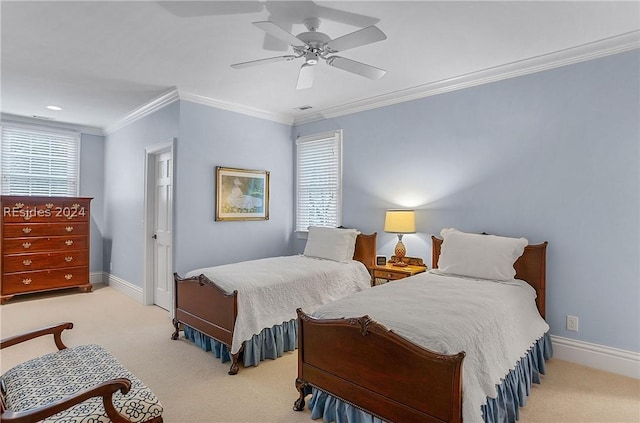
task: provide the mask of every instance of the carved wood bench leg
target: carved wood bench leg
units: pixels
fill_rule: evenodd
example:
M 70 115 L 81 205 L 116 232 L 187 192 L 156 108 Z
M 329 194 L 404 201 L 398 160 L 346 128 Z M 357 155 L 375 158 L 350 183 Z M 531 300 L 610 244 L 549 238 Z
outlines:
M 307 386 L 307 383 L 298 378 L 296 378 L 295 385 L 300 394 L 299 398 L 294 402 L 293 410 L 296 411 L 302 411 L 304 410 L 305 402 L 305 390 Z

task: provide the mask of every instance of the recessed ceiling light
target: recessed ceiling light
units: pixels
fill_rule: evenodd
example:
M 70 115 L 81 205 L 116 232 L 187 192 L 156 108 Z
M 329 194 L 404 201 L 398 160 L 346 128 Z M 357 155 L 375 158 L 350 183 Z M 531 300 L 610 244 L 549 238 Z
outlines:
M 53 111 L 61 111 L 62 109 L 62 107 L 54 105 L 47 105 L 46 108 Z

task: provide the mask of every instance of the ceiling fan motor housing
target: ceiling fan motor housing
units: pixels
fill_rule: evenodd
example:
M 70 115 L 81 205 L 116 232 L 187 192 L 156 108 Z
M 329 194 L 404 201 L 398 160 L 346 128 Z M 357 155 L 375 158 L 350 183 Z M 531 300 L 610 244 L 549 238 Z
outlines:
M 305 60 L 306 64 L 310 65 L 314 65 L 318 63 L 319 59 L 319 55 L 317 52 L 311 51 L 305 55 Z
M 308 31 L 300 34 L 296 37 L 306 43 L 305 48 L 301 48 L 299 53 L 304 55 L 306 64 L 311 65 L 317 64 L 319 60 L 327 52 L 324 52 L 324 46 L 327 42 L 332 41 L 330 37 L 323 33 L 315 31 Z

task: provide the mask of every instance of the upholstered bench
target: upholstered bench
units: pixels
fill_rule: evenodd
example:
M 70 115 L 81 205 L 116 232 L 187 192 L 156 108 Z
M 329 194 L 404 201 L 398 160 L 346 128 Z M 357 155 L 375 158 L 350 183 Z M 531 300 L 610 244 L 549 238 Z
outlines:
M 162 422 L 162 405 L 152 391 L 130 372 L 106 349 L 97 345 L 85 345 L 68 348 L 61 341 L 61 331 L 74 327 L 71 323 L 64 323 L 0 341 L 0 349 L 43 335 L 52 334 L 59 350 L 27 361 L 12 368 L 1 376 L 1 392 L 2 422 L 34 422 L 38 421 L 51 422 L 149 422 L 158 423 Z

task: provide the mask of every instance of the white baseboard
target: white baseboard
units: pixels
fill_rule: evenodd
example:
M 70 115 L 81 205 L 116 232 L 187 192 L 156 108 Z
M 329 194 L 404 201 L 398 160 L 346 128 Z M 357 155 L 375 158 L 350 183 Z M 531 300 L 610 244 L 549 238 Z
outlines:
M 89 274 L 89 282 L 92 284 L 105 284 L 106 274 L 102 272 L 94 272 Z
M 552 335 L 553 353 L 553 357 L 563 360 L 610 372 L 637 379 L 640 379 L 640 353 L 584 342 L 558 336 Z
M 134 299 L 142 304 L 143 304 L 143 292 L 142 288 L 115 276 L 107 273 L 105 273 L 104 276 L 106 284 L 127 296 Z

